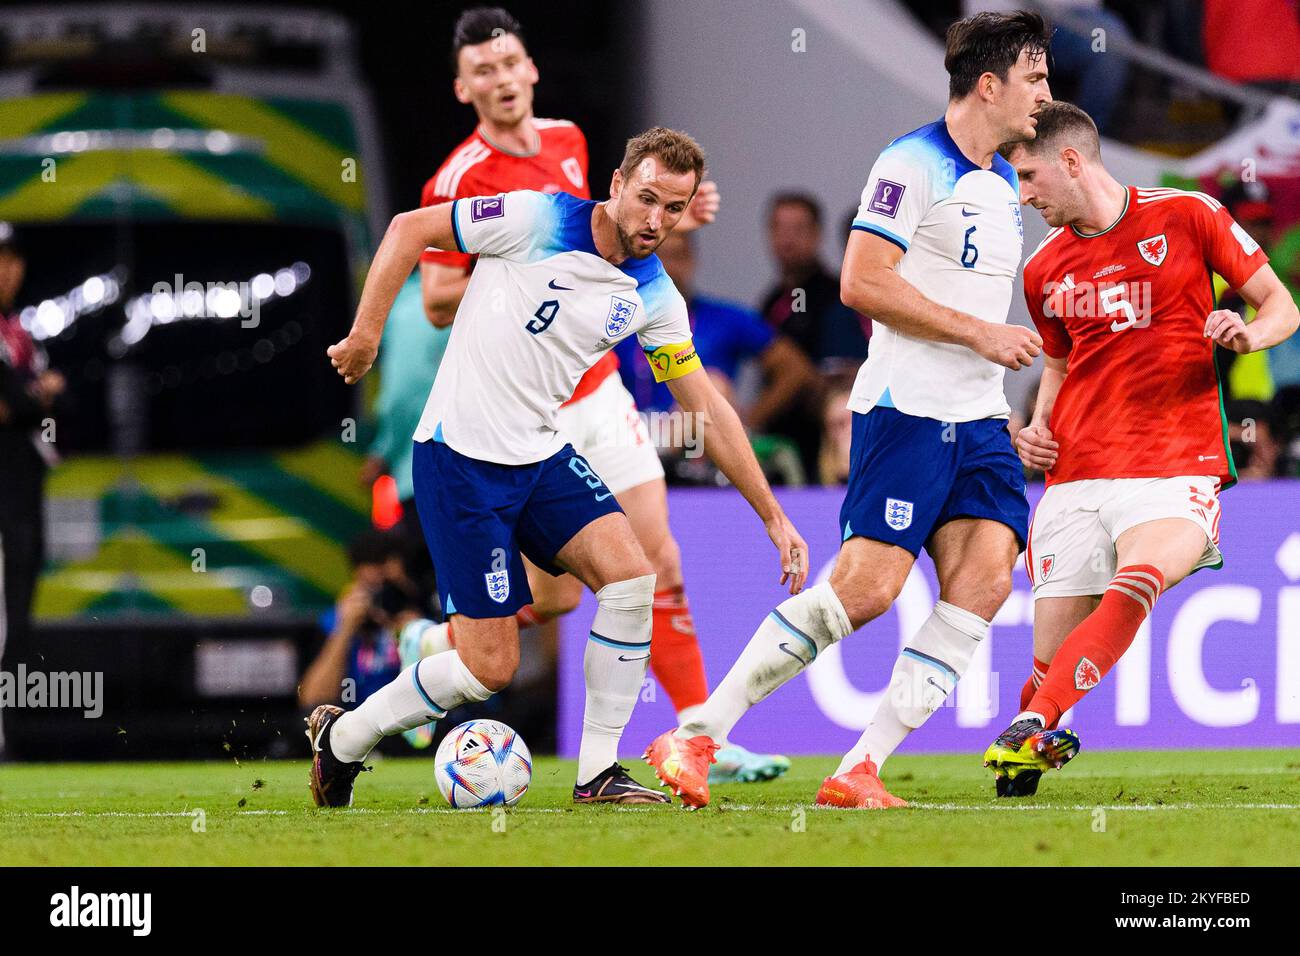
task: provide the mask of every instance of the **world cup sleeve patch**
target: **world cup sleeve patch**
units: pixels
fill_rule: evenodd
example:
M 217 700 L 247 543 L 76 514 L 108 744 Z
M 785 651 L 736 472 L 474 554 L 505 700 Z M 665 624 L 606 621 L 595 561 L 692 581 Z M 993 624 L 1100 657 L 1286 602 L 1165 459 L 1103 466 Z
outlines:
M 901 184 L 884 179 L 879 179 L 868 207 L 870 211 L 892 218 L 896 218 L 900 202 L 906 187 Z
M 492 197 L 476 197 L 471 204 L 470 214 L 471 222 L 477 222 L 489 219 L 498 218 L 504 216 L 504 194 Z
M 692 342 L 669 344 L 646 350 L 647 359 L 652 369 L 656 382 L 662 382 L 682 376 L 702 367 L 701 363 Z

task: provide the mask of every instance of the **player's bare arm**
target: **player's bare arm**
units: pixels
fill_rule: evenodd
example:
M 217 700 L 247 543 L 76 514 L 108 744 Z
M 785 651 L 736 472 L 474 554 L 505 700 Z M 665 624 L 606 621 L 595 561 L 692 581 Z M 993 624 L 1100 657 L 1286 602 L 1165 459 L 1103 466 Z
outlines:
M 439 328 L 451 325 L 469 282 L 470 272 L 464 268 L 422 261 L 420 265 L 422 300 L 426 316 L 432 325 Z
M 788 584 L 790 594 L 798 594 L 802 589 L 810 566 L 808 545 L 780 507 L 754 455 L 747 436 L 736 413 L 715 387 L 706 371 L 701 368 L 668 380 L 668 385 L 676 401 L 685 412 L 698 415 L 706 435 L 705 448 L 710 458 L 742 494 L 763 522 L 766 530 L 781 556 L 782 575 L 779 583 Z
M 846 306 L 913 338 L 957 344 L 969 348 L 990 361 L 1013 370 L 1030 366 L 1041 351 L 1042 341 L 1035 331 L 1022 326 L 987 322 L 968 314 L 935 303 L 899 275 L 896 268 L 903 255 L 902 249 L 885 239 L 856 228 L 850 235 L 841 276 L 841 299 Z
M 1242 354 L 1273 347 L 1290 337 L 1300 325 L 1300 313 L 1292 296 L 1269 265 L 1265 264 L 1238 290 L 1245 301 L 1257 311 L 1253 321 L 1246 323 L 1238 313 L 1227 310 L 1216 310 L 1207 317 L 1204 335 L 1223 347 Z
M 375 359 L 387 317 L 398 292 L 409 276 L 423 250 L 428 247 L 453 248 L 455 241 L 452 223 L 452 202 L 398 214 L 391 222 L 370 266 L 353 326 L 347 337 L 326 350 L 332 363 L 348 384 L 354 384 L 368 372 Z
M 1059 444 L 1055 441 L 1048 425 L 1055 402 L 1067 375 L 1067 358 L 1057 358 L 1044 354 L 1044 370 L 1041 378 L 1033 416 L 1030 424 L 1021 430 L 1016 437 L 1016 448 L 1022 463 L 1029 467 L 1045 471 L 1055 466 L 1059 451 Z

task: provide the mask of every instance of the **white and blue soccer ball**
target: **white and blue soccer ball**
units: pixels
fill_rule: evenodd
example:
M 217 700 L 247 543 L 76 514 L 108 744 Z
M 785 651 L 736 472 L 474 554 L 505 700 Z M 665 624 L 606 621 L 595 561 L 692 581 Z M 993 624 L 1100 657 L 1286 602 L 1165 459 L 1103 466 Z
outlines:
M 531 783 L 532 767 L 531 753 L 522 739 L 512 728 L 498 721 L 479 719 L 465 722 L 452 729 L 442 740 L 435 756 L 436 781 L 443 796 L 454 808 L 474 808 L 496 805 L 514 806 L 523 796 Z

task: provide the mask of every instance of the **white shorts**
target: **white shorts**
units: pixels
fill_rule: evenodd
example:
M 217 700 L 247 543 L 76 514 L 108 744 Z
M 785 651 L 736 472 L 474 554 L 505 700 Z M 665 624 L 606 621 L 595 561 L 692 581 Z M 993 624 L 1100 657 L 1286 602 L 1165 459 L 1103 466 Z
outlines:
M 1218 547 L 1218 529 L 1221 512 L 1218 497 L 1219 479 L 1205 476 L 1078 480 L 1048 487 L 1031 520 L 1025 562 L 1035 598 L 1103 594 L 1117 570 L 1116 541 L 1123 532 L 1144 522 L 1174 517 L 1190 519 L 1206 532 L 1206 549 L 1193 570 L 1222 565 L 1222 555 Z
M 624 386 L 616 370 L 588 395 L 559 409 L 557 421 L 560 432 L 588 462 L 612 493 L 617 495 L 635 486 L 665 477 L 656 448 L 636 407 L 634 398 Z

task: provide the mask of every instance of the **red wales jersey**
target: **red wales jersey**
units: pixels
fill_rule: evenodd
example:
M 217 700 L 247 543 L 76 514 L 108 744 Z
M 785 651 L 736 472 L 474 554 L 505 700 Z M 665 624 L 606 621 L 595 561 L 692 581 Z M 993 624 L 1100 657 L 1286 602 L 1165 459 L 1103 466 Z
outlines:
M 1047 485 L 1085 479 L 1215 475 L 1227 485 L 1235 481 L 1211 339 L 1204 337 L 1205 321 L 1215 307 L 1212 275 L 1216 272 L 1237 290 L 1267 261 L 1267 256 L 1218 201 L 1205 194 L 1174 189 L 1128 187 L 1124 211 L 1113 226 L 1097 235 L 1081 235 L 1070 226 L 1053 229 L 1026 261 L 1024 271 L 1025 301 L 1049 356 L 1068 359 L 1068 370 L 1048 423 L 1060 448 L 1056 467 L 1047 473 Z
M 583 199 L 591 199 L 588 180 L 588 152 L 584 133 L 571 121 L 555 119 L 534 119 L 533 123 L 540 136 L 540 149 L 533 155 L 520 155 L 504 151 L 484 137 L 479 127 L 453 151 L 437 172 L 424 186 L 421 198 L 422 207 L 464 198 L 521 190 L 533 190 L 548 193 L 565 192 Z M 611 349 L 581 379 L 570 402 L 589 394 L 618 368 L 618 359 Z M 467 271 L 473 267 L 474 257 L 460 252 L 428 249 L 422 254 L 421 261 L 462 268 Z

